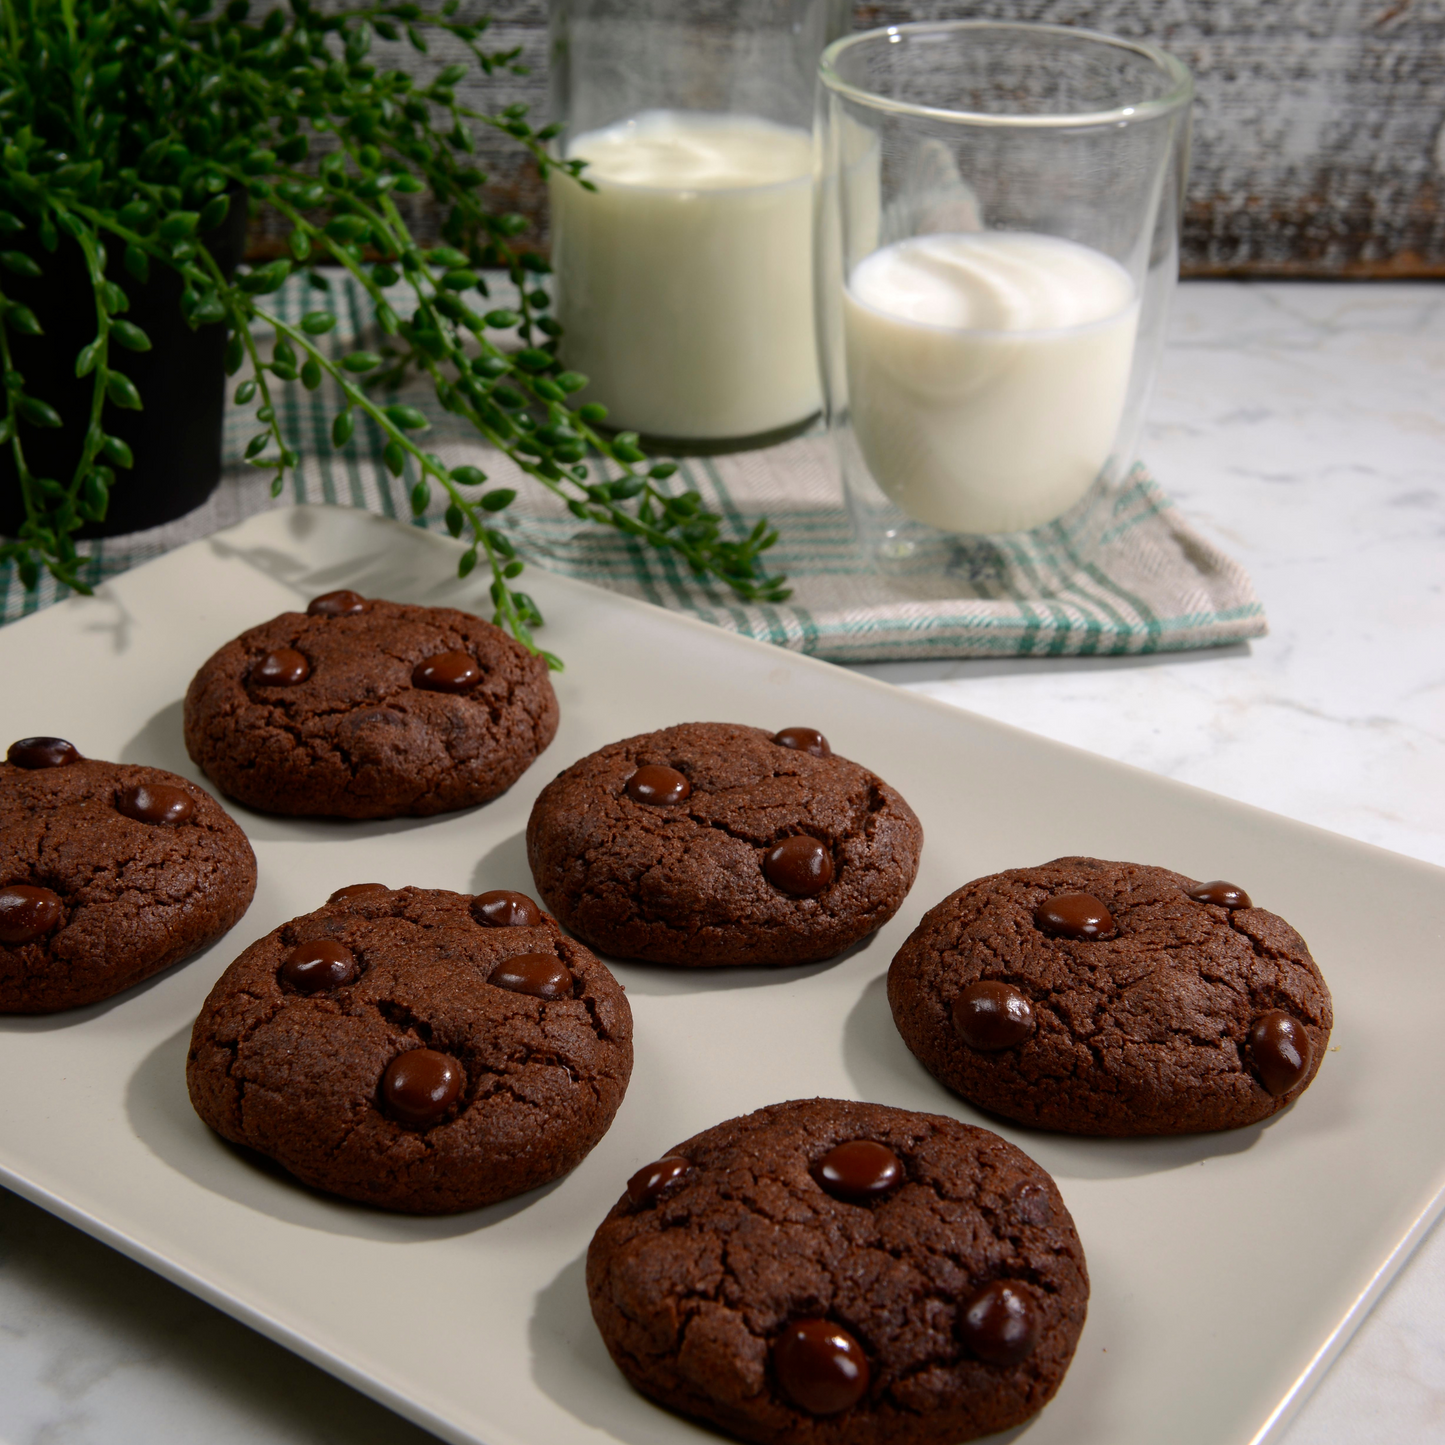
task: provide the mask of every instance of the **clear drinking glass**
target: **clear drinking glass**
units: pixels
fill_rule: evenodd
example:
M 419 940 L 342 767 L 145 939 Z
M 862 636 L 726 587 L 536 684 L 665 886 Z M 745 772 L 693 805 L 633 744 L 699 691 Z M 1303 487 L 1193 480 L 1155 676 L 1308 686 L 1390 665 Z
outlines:
M 581 399 L 608 405 L 609 423 L 681 449 L 760 440 L 806 423 L 820 408 L 812 287 L 813 96 L 818 59 L 826 43 L 848 30 L 850 0 L 553 0 L 550 16 L 552 119 L 563 126 L 557 153 L 587 159 L 593 194 L 563 176 L 551 180 L 552 247 L 565 363 L 592 379 Z
M 1131 466 L 1162 340 L 1168 298 L 1177 274 L 1177 238 L 1188 152 L 1191 76 L 1179 61 L 1152 46 L 1065 27 L 968 21 L 901 25 L 854 35 L 830 46 L 821 58 L 817 129 L 820 139 L 816 279 L 825 406 L 859 540 L 880 563 L 906 571 L 958 562 L 967 552 L 960 539 L 1032 528 L 1058 519 L 1101 482 L 1117 481 Z

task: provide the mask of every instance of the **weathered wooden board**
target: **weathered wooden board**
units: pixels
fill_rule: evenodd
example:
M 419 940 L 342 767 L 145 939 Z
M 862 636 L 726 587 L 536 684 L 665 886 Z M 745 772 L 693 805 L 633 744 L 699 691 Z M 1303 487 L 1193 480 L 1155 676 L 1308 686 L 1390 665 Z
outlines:
M 1149 40 L 1174 52 L 1194 70 L 1198 87 L 1193 165 L 1187 203 L 1183 262 L 1186 275 L 1445 276 L 1445 0 L 1000 0 L 988 6 L 957 0 L 859 0 L 858 28 L 917 19 L 980 17 L 1073 24 Z M 520 44 L 532 73 L 466 89 L 469 102 L 492 109 L 523 100 L 540 119 L 546 111 L 546 0 L 496 0 L 492 38 L 499 48 Z M 534 217 L 533 240 L 545 245 L 545 194 L 531 166 L 506 138 L 489 132 L 478 140 L 500 204 Z M 397 59 L 415 70 L 455 58 L 436 44 L 426 60 L 400 48 Z

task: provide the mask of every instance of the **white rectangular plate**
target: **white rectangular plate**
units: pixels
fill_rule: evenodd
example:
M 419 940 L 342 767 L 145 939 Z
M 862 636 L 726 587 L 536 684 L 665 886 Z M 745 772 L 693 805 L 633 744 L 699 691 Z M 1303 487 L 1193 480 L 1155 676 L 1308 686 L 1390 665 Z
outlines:
M 234 808 L 260 859 L 260 888 L 244 921 L 212 951 L 109 1003 L 56 1017 L 0 1019 L 0 1175 L 18 1190 L 452 1441 L 504 1445 L 668 1445 L 716 1438 L 633 1395 L 609 1362 L 586 1306 L 582 1260 L 592 1232 L 633 1170 L 699 1129 L 773 1101 L 812 1095 L 852 1097 L 988 1123 L 936 1084 L 908 1055 L 892 1025 L 882 984 L 888 961 L 927 908 L 969 878 L 1074 852 L 1161 864 L 1197 877 L 1228 876 L 1307 937 L 1335 996 L 1334 1046 L 1310 1092 L 1265 1127 L 1169 1140 L 1099 1141 L 1001 1129 L 1057 1178 L 1086 1246 L 1094 1290 L 1081 1347 L 1057 1400 L 1026 1430 L 1032 1445 L 1242 1445 L 1278 1431 L 1439 1209 L 1445 1174 L 1445 967 L 1441 966 L 1445 871 L 1278 818 L 575 582 L 532 572 L 527 580 L 547 617 L 546 644 L 568 662 L 557 683 L 563 721 L 555 744 L 509 794 L 484 808 L 431 820 L 366 823 L 279 820 Z M 796 970 L 681 973 L 619 964 L 636 1018 L 636 1072 L 613 1130 L 573 1174 L 550 1188 L 486 1211 L 437 1220 L 396 1217 L 320 1197 L 246 1161 L 201 1126 L 188 1105 L 182 1070 L 192 1020 L 217 975 L 251 941 L 350 882 L 531 890 L 522 835 L 535 793 L 563 766 L 615 738 L 694 719 L 821 726 L 837 749 L 894 782 L 922 816 L 927 839 L 919 880 L 897 919 L 841 962 Z M 0 743 L 32 733 L 66 735 L 88 755 L 163 766 L 202 782 L 181 741 L 181 697 L 194 670 L 221 642 L 331 587 L 489 614 L 485 582 L 456 580 L 457 544 L 377 517 L 324 507 L 266 513 L 0 632 Z

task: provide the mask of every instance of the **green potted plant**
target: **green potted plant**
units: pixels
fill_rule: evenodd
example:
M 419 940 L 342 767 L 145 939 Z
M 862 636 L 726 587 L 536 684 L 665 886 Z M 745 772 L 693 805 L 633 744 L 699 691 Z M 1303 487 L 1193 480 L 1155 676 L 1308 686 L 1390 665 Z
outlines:
M 457 0 L 428 15 L 411 2 L 324 11 L 303 0 L 252 21 L 247 0 L 212 11 L 205 0 L 0 0 L 0 434 L 23 515 L 0 557 L 13 559 L 29 588 L 46 566 L 57 579 L 84 592 L 75 540 L 81 527 L 101 521 L 135 456 L 114 418 L 146 407 L 166 408 L 167 396 L 144 396 L 129 373 L 156 341 L 130 314 L 132 295 L 164 273 L 174 277 L 175 305 L 186 332 L 209 339 L 218 364 L 232 377 L 246 368 L 232 402 L 257 408 L 247 462 L 272 472 L 274 494 L 298 459 L 279 422 L 277 386 L 334 384 L 340 399 L 330 436 L 342 448 L 365 415 L 385 436 L 384 463 L 395 477 L 413 469 L 412 509 L 424 513 L 437 486 L 446 492 L 448 530 L 471 541 L 459 569 L 490 568 L 496 620 L 529 646 L 540 617 L 529 597 L 512 585 L 524 566 L 497 520 L 516 493 L 491 486 L 476 467 L 448 468 L 417 441 L 427 421 L 420 409 L 387 399 L 387 386 L 411 370 L 426 374 L 440 403 L 564 501 L 576 516 L 676 551 L 695 573 L 719 579 L 745 600 L 782 601 L 788 591 L 761 563 L 776 534 L 763 522 L 735 541 L 695 493 L 669 494 L 673 463 L 649 464 L 634 434 L 604 432 L 605 410 L 573 400 L 587 379 L 563 368 L 545 286 L 546 260 L 516 245 L 525 218 L 489 209 L 473 158 L 475 125 L 504 131 L 530 152 L 543 173 L 560 169 L 585 187 L 580 165 L 549 156 L 550 129 L 533 130 L 522 106 L 489 114 L 460 103 L 454 89 L 468 68 L 454 63 L 424 83 L 376 58 L 387 45 L 426 50 L 429 32 L 456 39 L 486 75 L 518 66 L 518 53 L 485 48 L 486 17 L 463 17 Z M 45 308 L 20 298 L 24 290 L 46 302 L 83 293 L 89 336 L 72 361 L 87 404 L 80 415 L 65 415 L 17 362 L 17 352 L 45 329 Z M 369 295 L 383 343 L 334 360 L 321 340 L 337 323 L 326 299 L 328 267 L 343 267 Z M 257 265 L 234 266 L 240 207 L 272 207 L 285 224 L 287 255 Z M 394 197 L 428 190 L 441 210 L 441 246 L 418 245 Z M 28 462 L 43 432 L 69 430 L 76 457 L 68 475 L 42 476 Z M 289 323 L 267 299 L 303 271 L 318 289 L 315 308 Z M 485 270 L 507 272 L 520 298 L 512 309 L 488 306 Z M 69 252 L 79 259 L 78 286 L 47 279 Z M 383 293 L 405 279 L 414 308 L 399 315 Z M 609 458 L 620 475 L 604 481 L 588 456 Z M 254 337 L 275 334 L 267 356 Z

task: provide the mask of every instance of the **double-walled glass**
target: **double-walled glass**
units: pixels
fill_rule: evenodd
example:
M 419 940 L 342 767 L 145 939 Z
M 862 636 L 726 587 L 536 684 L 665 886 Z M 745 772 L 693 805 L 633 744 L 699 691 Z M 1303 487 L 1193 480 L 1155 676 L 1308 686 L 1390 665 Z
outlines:
M 951 539 L 1034 528 L 1056 519 L 1131 465 L 1163 336 L 1166 306 L 1177 272 L 1177 236 L 1187 158 L 1191 78 L 1182 63 L 1151 46 L 1064 27 L 967 22 L 893 26 L 837 41 L 822 56 L 818 100 L 820 148 L 816 277 L 825 402 L 856 527 L 872 554 L 886 564 L 946 560 Z
M 820 410 L 812 283 L 813 94 L 820 52 L 848 27 L 848 0 L 555 0 L 551 8 L 552 119 L 562 125 L 558 154 L 587 160 L 593 193 L 558 175 L 551 182 L 552 246 L 565 362 L 592 380 L 582 399 L 608 405 L 610 423 L 680 447 L 745 443 L 801 425 Z

